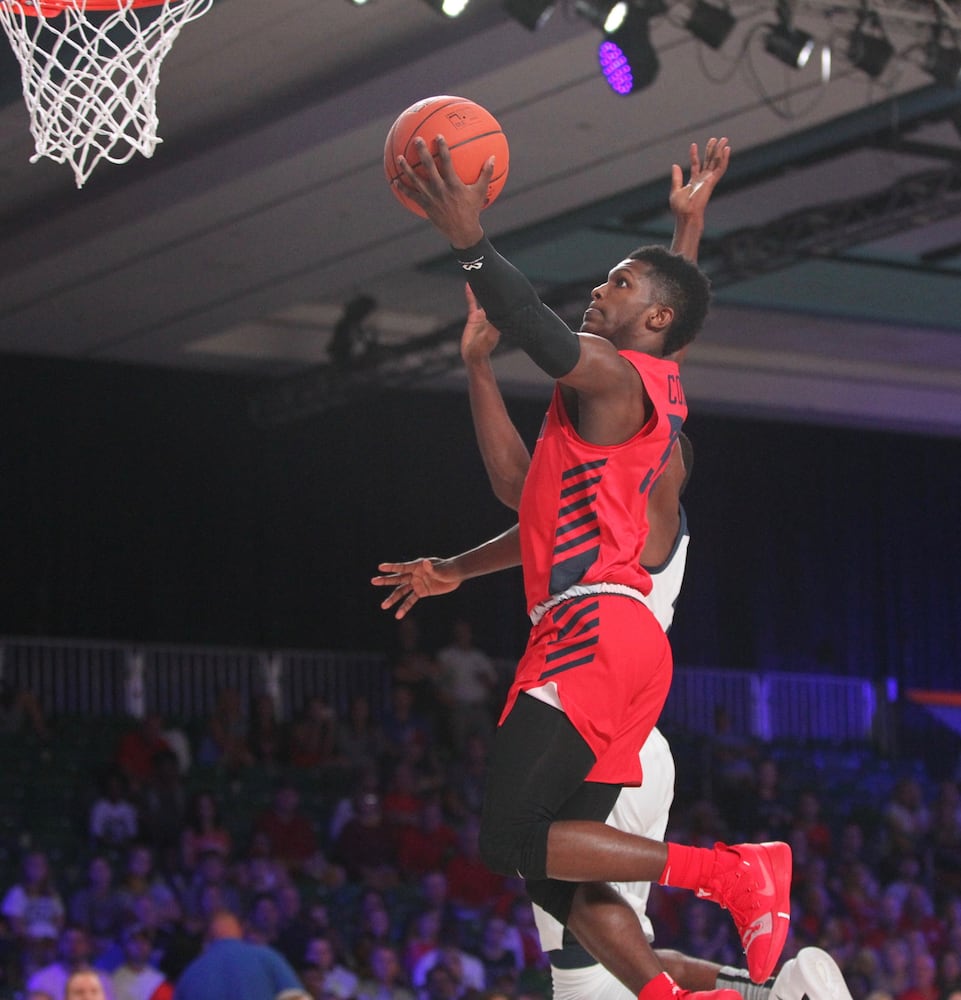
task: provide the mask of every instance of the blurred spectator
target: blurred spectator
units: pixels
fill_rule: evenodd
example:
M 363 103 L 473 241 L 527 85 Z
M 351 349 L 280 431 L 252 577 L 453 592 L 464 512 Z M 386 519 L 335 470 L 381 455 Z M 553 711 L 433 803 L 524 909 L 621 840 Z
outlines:
M 413 991 L 406 986 L 401 965 L 395 948 L 388 944 L 380 944 L 374 949 L 370 959 L 370 974 L 362 980 L 356 994 L 358 1000 L 415 1000 Z
M 363 791 L 355 796 L 354 807 L 355 815 L 345 824 L 331 847 L 331 859 L 345 868 L 348 878 L 370 886 L 382 887 L 393 883 L 396 879 L 396 848 L 393 832 L 384 820 L 380 796 L 374 792 Z
M 394 688 L 402 686 L 412 694 L 412 705 L 416 714 L 428 721 L 431 726 L 435 725 L 438 709 L 438 698 L 437 685 L 439 674 L 439 667 L 435 659 L 422 645 L 419 625 L 415 617 L 408 615 L 396 624 L 396 648 L 392 655 L 392 679 Z
M 273 895 L 264 892 L 255 899 L 250 909 L 246 924 L 245 940 L 252 943 L 276 947 L 280 932 L 280 916 L 279 909 Z
M 274 998 L 284 990 L 301 990 L 302 986 L 293 970 L 282 956 L 268 947 L 243 941 L 240 922 L 234 914 L 222 911 L 214 915 L 209 925 L 206 950 L 185 969 L 177 984 L 175 995 L 176 1000 L 265 1000 Z
M 27 981 L 27 990 L 46 992 L 55 1000 L 65 1000 L 67 981 L 72 974 L 82 971 L 89 972 L 101 981 L 102 989 L 108 1000 L 113 1000 L 111 987 L 92 968 L 90 962 L 92 955 L 91 943 L 86 931 L 79 927 L 67 926 L 60 935 L 58 946 L 58 956 L 55 961 L 33 973 Z
M 286 760 L 286 734 L 278 718 L 277 707 L 272 696 L 266 692 L 261 692 L 253 700 L 251 707 L 248 738 L 248 744 L 253 757 L 260 763 L 270 765 L 278 765 Z
M 210 791 L 204 790 L 193 793 L 186 812 L 186 822 L 181 835 L 181 854 L 183 867 L 190 872 L 195 868 L 200 855 L 209 850 L 219 851 L 225 858 L 230 858 L 233 846 L 231 834 L 223 824 L 219 806 L 215 797 Z
M 439 870 L 425 873 L 420 882 L 420 895 L 424 908 L 437 910 L 440 915 L 442 928 L 457 923 L 457 909 L 450 897 L 447 877 L 444 871 Z
M 457 619 L 452 625 L 452 642 L 437 653 L 440 699 L 445 708 L 444 717 L 447 723 L 450 748 L 458 754 L 463 752 L 469 735 L 476 734 L 488 739 L 493 730 L 493 713 L 492 696 L 497 684 L 497 674 L 491 658 L 474 644 L 472 624 L 465 619 Z
M 412 976 L 412 984 L 419 989 L 426 986 L 430 970 L 436 965 L 443 965 L 453 977 L 456 987 L 455 998 L 470 990 L 482 991 L 485 987 L 485 976 L 483 964 L 479 958 L 460 947 L 453 933 L 448 932 L 444 943 L 437 949 L 424 955 L 414 970 Z
M 96 972 L 92 970 L 80 970 L 70 974 L 65 985 L 64 995 L 66 1000 L 109 1000 L 109 991 L 103 978 Z
M 464 752 L 450 761 L 447 766 L 444 791 L 446 811 L 456 820 L 461 820 L 470 815 L 481 815 L 486 783 L 488 764 L 489 742 L 480 734 L 472 734 L 468 738 Z
M 438 960 L 426 971 L 425 980 L 419 993 L 420 1000 L 456 1000 L 463 994 L 463 988 L 454 971 L 442 961 Z
M 279 932 L 274 945 L 295 969 L 303 963 L 307 947 L 311 937 L 311 929 L 309 921 L 304 918 L 301 891 L 295 883 L 290 882 L 280 886 L 274 894 L 279 916 Z
M 247 742 L 248 725 L 244 715 L 240 692 L 233 688 L 225 688 L 219 692 L 216 704 L 208 719 L 198 752 L 199 763 L 220 765 L 230 772 L 251 765 L 254 759 Z
M 32 691 L 25 689 L 17 689 L 5 680 L 0 682 L 0 734 L 14 735 L 29 729 L 39 740 L 46 742 L 51 736 L 42 707 Z
M 124 734 L 119 742 L 115 758 L 115 762 L 132 789 L 136 790 L 147 784 L 153 777 L 156 755 L 161 752 L 169 752 L 173 749 L 164 736 L 164 726 L 162 717 L 155 713 L 149 713 L 135 727 Z
M 417 822 L 398 831 L 397 838 L 397 859 L 400 869 L 407 875 L 419 876 L 429 871 L 443 869 L 453 854 L 458 844 L 458 834 L 445 820 L 440 799 L 437 795 L 431 795 L 421 802 Z
M 805 789 L 799 793 L 796 806 L 796 815 L 793 822 L 793 827 L 804 832 L 809 850 L 820 857 L 829 857 L 832 850 L 832 835 L 830 827 L 823 819 L 821 801 L 816 792 L 811 789 Z
M 875 988 L 883 990 L 896 998 L 908 990 L 911 985 L 910 952 L 907 943 L 900 937 L 888 939 L 883 945 L 881 951 L 881 965 L 878 978 L 875 983 Z
M 75 891 L 68 901 L 68 914 L 71 923 L 84 928 L 90 936 L 94 950 L 94 954 L 98 955 L 106 951 L 120 932 L 126 911 L 123 898 L 114 885 L 112 868 L 105 856 L 97 855 L 89 862 L 87 883 Z
M 923 797 L 923 790 L 918 780 L 912 777 L 902 777 L 895 784 L 882 812 L 884 841 L 881 875 L 886 881 L 896 869 L 900 858 L 906 855 L 918 855 L 922 847 L 922 842 L 930 831 L 931 817 Z
M 347 718 L 338 725 L 336 736 L 336 755 L 338 764 L 356 773 L 367 767 L 374 766 L 380 761 L 385 749 L 385 736 L 382 728 L 371 716 L 369 699 L 364 693 L 358 693 L 351 699 Z
M 491 989 L 495 987 L 506 988 L 513 992 L 517 985 L 520 972 L 523 967 L 523 955 L 511 945 L 518 942 L 509 939 L 507 922 L 500 916 L 489 916 L 484 924 L 477 955 L 484 967 L 486 988 Z
M 282 781 L 273 794 L 271 805 L 256 819 L 255 830 L 266 835 L 270 848 L 270 854 L 295 872 L 302 868 L 319 849 L 316 834 L 310 819 L 300 809 L 300 795 L 296 786 L 290 781 Z
M 301 715 L 292 725 L 290 735 L 289 762 L 294 767 L 308 769 L 325 767 L 334 763 L 334 755 L 337 738 L 337 726 L 335 714 L 322 695 L 315 695 L 309 701 Z
M 939 993 L 942 998 L 953 992 L 961 991 L 961 955 L 954 951 L 948 950 L 942 953 L 938 961 L 937 978 Z
M 735 965 L 739 953 L 733 943 L 729 928 L 730 921 L 722 921 L 720 908 L 694 898 L 684 909 L 685 923 L 684 941 L 691 954 L 701 959 L 723 965 Z
M 735 732 L 728 707 L 718 704 L 714 710 L 714 732 L 704 745 L 706 759 L 703 773 L 709 777 L 709 786 L 703 792 L 717 804 L 725 822 L 739 837 L 744 835 L 743 817 L 748 814 L 755 777 L 756 748 L 750 739 Z
M 21 881 L 8 890 L 0 907 L 14 937 L 26 951 L 28 958 L 41 940 L 57 939 L 64 922 L 65 910 L 61 897 L 54 884 L 46 854 L 40 851 L 30 851 L 23 859 Z
M 504 891 L 506 880 L 504 876 L 492 872 L 481 860 L 479 846 L 480 821 L 478 817 L 472 816 L 464 820 L 459 831 L 459 850 L 454 853 L 444 869 L 447 880 L 449 898 L 461 919 L 470 918 L 478 914 Z
M 176 894 L 162 875 L 154 870 L 153 852 L 146 844 L 134 844 L 129 850 L 124 878 L 118 888 L 126 909 L 132 910 L 140 897 L 149 896 L 157 910 L 158 918 L 161 923 L 175 922 L 180 918 L 181 908 Z
M 403 944 L 402 960 L 408 978 L 412 978 L 413 970 L 423 956 L 438 949 L 441 940 L 442 920 L 441 910 L 433 907 L 427 907 L 415 913 L 409 920 Z
M 247 856 L 233 869 L 234 879 L 246 900 L 251 900 L 262 892 L 273 892 L 288 881 L 290 876 L 285 865 L 273 856 L 269 839 L 265 832 L 255 832 L 251 838 Z
M 352 965 L 359 975 L 369 977 L 371 973 L 371 959 L 378 946 L 396 944 L 397 933 L 382 895 L 376 891 L 366 891 L 361 900 L 359 921 L 355 929 L 351 947 Z
M 933 804 L 931 830 L 931 857 L 934 882 L 942 891 L 961 892 L 961 791 L 956 781 L 945 781 L 940 784 L 937 796 Z
M 161 868 L 169 873 L 179 869 L 182 834 L 187 817 L 188 799 L 176 754 L 171 751 L 159 753 L 155 758 L 154 774 L 152 780 L 142 789 L 140 799 L 140 812 L 143 837 L 152 845 Z
M 305 963 L 319 972 L 322 989 L 336 997 L 349 998 L 354 997 L 359 983 L 358 977 L 340 962 L 332 940 L 325 936 L 316 936 L 309 941 L 304 956 Z
M 779 766 L 772 757 L 766 757 L 757 764 L 747 823 L 747 832 L 750 840 L 788 840 L 792 821 L 792 812 L 784 798 L 781 788 Z
M 129 792 L 123 772 L 118 769 L 110 769 L 103 778 L 100 796 L 94 801 L 89 814 L 89 832 L 97 850 L 124 848 L 137 838 L 139 830 L 139 820 L 138 811 Z
M 185 889 L 182 896 L 184 916 L 188 926 L 195 931 L 202 927 L 207 927 L 211 914 L 211 906 L 224 909 L 236 914 L 241 912 L 239 891 L 228 881 L 229 868 L 221 851 L 208 849 L 201 855 L 192 879 Z
M 417 824 L 420 817 L 422 802 L 416 774 L 410 762 L 402 759 L 393 763 L 382 800 L 382 809 L 385 822 L 394 832 L 395 836 Z
M 140 925 L 129 925 L 123 933 L 124 962 L 112 973 L 111 978 L 115 1000 L 150 1000 L 159 987 L 167 981 L 161 971 L 151 964 L 153 945 L 152 935 L 148 929 Z
M 432 723 L 416 709 L 414 695 L 411 689 L 405 685 L 399 684 L 394 686 L 391 692 L 390 703 L 385 713 L 382 725 L 386 742 L 385 753 L 387 757 L 399 758 L 406 756 L 406 747 L 413 742 L 424 750 L 431 745 L 433 735 Z
M 548 955 L 541 950 L 539 935 L 536 926 L 532 904 L 526 892 L 515 897 L 509 909 L 508 933 L 516 936 L 524 968 L 548 969 L 550 964 Z
M 896 996 L 895 1000 L 938 1000 L 939 993 L 936 962 L 930 953 L 923 951 L 912 956 L 910 962 L 910 984 L 908 988 Z

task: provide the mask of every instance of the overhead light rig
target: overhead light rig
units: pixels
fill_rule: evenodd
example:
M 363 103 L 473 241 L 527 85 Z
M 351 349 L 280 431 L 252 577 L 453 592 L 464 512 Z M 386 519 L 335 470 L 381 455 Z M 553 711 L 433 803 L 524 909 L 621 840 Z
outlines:
M 798 71 L 804 69 L 820 46 L 822 80 L 830 79 L 833 57 L 877 80 L 893 61 L 902 60 L 921 67 L 940 86 L 961 86 L 961 0 L 933 0 L 926 4 L 903 0 L 767 0 L 746 4 L 732 0 L 503 0 L 507 13 L 530 31 L 540 30 L 558 8 L 569 19 L 584 19 L 600 32 L 597 63 L 609 86 L 618 94 L 636 93 L 653 83 L 659 68 L 657 53 L 650 39 L 651 28 L 660 16 L 686 29 L 699 43 L 721 51 L 737 27 L 757 29 L 767 55 Z M 828 29 L 819 40 L 816 24 L 826 25 Z M 806 26 L 797 23 L 803 16 Z
M 863 243 L 913 228 L 919 217 L 946 218 L 961 214 L 961 157 L 951 157 L 945 151 L 946 167 L 904 177 L 884 190 L 858 197 L 806 208 L 757 227 L 747 227 L 701 243 L 699 261 L 716 290 L 788 267 L 809 258 L 834 256 Z M 249 414 L 261 426 L 281 426 L 387 389 L 426 384 L 460 368 L 460 319 L 433 332 L 394 345 L 379 344 L 348 367 L 332 362 L 269 384 L 249 400 Z M 586 281 L 558 285 L 541 291 L 543 301 L 569 323 L 576 326 L 585 305 Z M 635 219 L 629 229 L 635 238 L 641 221 Z M 502 353 L 512 349 L 502 343 L 498 350 Z

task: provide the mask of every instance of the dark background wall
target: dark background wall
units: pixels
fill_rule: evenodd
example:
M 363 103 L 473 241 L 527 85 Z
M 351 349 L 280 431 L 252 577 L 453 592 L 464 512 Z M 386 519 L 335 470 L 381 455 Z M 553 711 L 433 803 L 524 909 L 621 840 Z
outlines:
M 389 649 L 395 629 L 368 580 L 379 560 L 451 553 L 508 527 L 512 517 L 491 498 L 475 447 L 465 397 L 450 393 L 387 392 L 277 429 L 258 428 L 247 415 L 251 384 L 238 379 L 99 365 L 6 359 L 0 371 L 0 544 L 3 554 L 0 633 L 334 649 Z M 687 424 L 697 459 L 686 502 L 694 537 L 673 640 L 678 663 L 739 668 L 817 670 L 873 677 L 894 676 L 914 686 L 956 686 L 961 670 L 961 441 L 694 415 Z M 422 604 L 419 611 L 429 643 L 440 643 L 453 614 L 472 617 L 483 645 L 496 655 L 515 656 L 527 635 L 519 573 L 467 584 L 455 595 Z M 528 441 L 536 435 L 544 403 L 525 399 L 510 405 Z

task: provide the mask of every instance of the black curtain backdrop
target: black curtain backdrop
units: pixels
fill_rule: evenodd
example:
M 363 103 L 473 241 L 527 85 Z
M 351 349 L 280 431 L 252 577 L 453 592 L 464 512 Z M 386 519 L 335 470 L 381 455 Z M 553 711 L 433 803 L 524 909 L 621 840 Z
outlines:
M 391 649 L 395 622 L 377 606 L 382 595 L 367 583 L 379 560 L 457 552 L 510 526 L 511 514 L 492 500 L 475 445 L 465 395 L 391 390 L 283 427 L 260 429 L 248 417 L 248 398 L 256 384 L 242 379 L 105 365 L 6 359 L 0 371 L 2 593 L 0 633 L 166 642 L 372 650 Z M 956 688 L 961 672 L 961 440 L 693 415 L 687 424 L 697 459 L 685 502 L 693 532 L 688 571 L 672 637 L 678 664 L 820 672 L 896 679 L 908 686 Z M 473 619 L 480 643 L 497 656 L 517 656 L 527 632 L 519 572 L 467 583 L 457 594 L 422 603 L 417 612 L 429 645 L 445 642 L 449 620 L 459 614 Z M 510 406 L 527 440 L 534 441 L 545 402 L 520 400 Z

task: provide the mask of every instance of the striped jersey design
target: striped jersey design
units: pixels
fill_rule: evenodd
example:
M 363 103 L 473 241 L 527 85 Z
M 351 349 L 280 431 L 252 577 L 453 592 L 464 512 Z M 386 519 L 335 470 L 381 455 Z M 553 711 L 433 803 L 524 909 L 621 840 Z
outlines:
M 559 645 L 545 656 L 547 668 L 540 676 L 541 681 L 560 673 L 591 662 L 595 655 L 594 649 L 599 641 L 600 622 L 599 609 L 600 603 L 596 595 L 587 595 L 562 602 L 552 613 L 552 619 L 558 627 L 556 634 L 551 640 L 551 645 Z
M 550 593 L 560 593 L 579 581 L 587 569 L 598 559 L 600 530 L 597 520 L 597 514 L 592 505 L 597 496 L 596 489 L 602 478 L 601 470 L 607 463 L 607 458 L 601 458 L 566 469 L 562 476 L 550 582 Z

